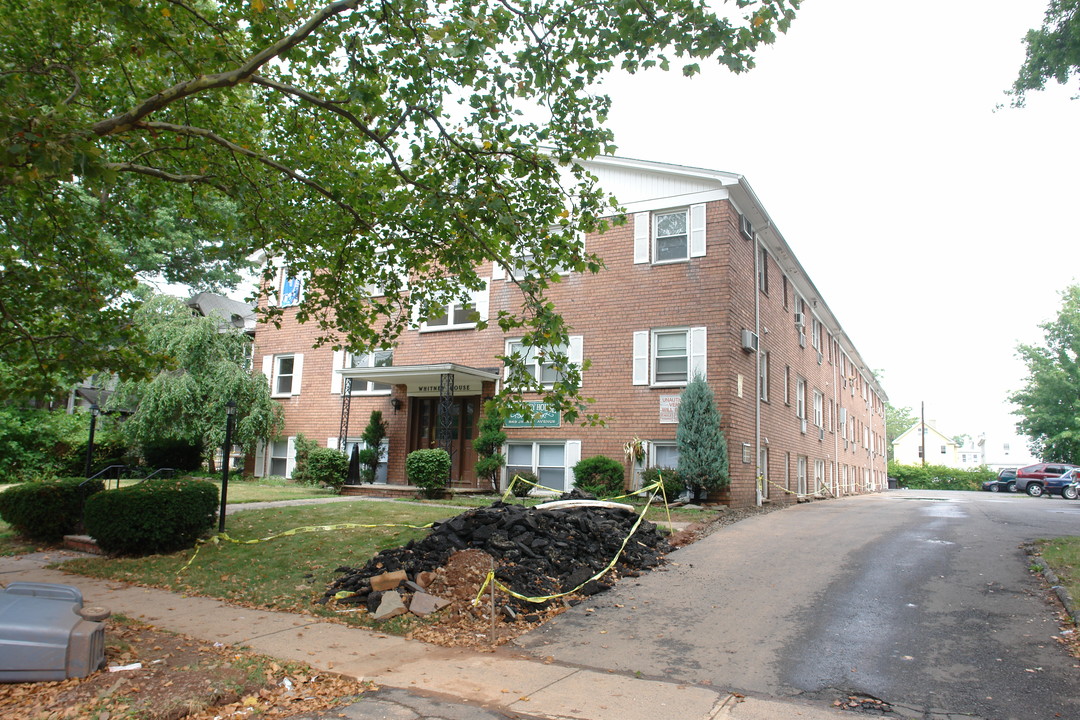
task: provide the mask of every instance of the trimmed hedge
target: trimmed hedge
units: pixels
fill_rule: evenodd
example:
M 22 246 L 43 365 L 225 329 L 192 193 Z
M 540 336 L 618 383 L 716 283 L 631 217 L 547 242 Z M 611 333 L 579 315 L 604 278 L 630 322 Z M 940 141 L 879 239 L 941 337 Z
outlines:
M 153 479 L 120 489 L 101 492 L 88 499 L 84 512 L 84 522 L 87 533 L 97 540 L 99 547 L 110 553 L 129 555 L 142 555 L 171 552 L 193 546 L 199 537 L 214 527 L 218 508 L 218 487 L 210 482 L 189 478 Z
M 891 460 L 888 465 L 888 476 L 899 480 L 899 487 L 913 489 L 962 490 L 980 490 L 982 483 L 995 477 L 996 473 L 987 469 L 965 470 L 938 465 L 903 465 Z
M 648 487 L 659 481 L 662 482 L 664 492 L 662 497 L 666 497 L 668 502 L 673 502 L 686 490 L 686 486 L 679 476 L 677 470 L 670 468 L 651 467 L 642 471 L 641 482 L 642 487 Z
M 406 474 L 411 484 L 422 489 L 423 494 L 428 497 L 438 497 L 447 486 L 452 466 L 452 460 L 449 454 L 443 449 L 420 449 L 409 453 L 406 458 Z
M 0 516 L 20 534 L 32 539 L 50 542 L 58 542 L 67 534 L 78 532 L 83 515 L 84 505 L 88 497 L 105 489 L 101 479 L 87 481 L 83 478 L 62 478 L 64 479 L 29 482 L 11 488 L 0 494 Z
M 621 463 L 611 458 L 601 455 L 581 459 L 573 468 L 574 478 L 574 485 L 582 491 L 593 494 L 599 497 L 611 497 L 621 495 L 624 488 L 624 469 Z

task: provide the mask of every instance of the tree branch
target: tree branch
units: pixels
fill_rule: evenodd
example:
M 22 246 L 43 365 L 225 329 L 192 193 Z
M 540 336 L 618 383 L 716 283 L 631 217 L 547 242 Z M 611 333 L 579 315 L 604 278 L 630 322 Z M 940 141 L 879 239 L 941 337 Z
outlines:
M 259 52 L 235 69 L 225 72 L 201 76 L 172 86 L 146 99 L 126 113 L 99 121 L 92 126 L 92 131 L 99 136 L 105 136 L 130 130 L 135 127 L 146 117 L 180 99 L 212 89 L 234 86 L 247 81 L 260 67 L 281 54 L 298 45 L 330 18 L 358 6 L 360 0 L 340 0 L 326 6 L 290 35 L 286 36 Z

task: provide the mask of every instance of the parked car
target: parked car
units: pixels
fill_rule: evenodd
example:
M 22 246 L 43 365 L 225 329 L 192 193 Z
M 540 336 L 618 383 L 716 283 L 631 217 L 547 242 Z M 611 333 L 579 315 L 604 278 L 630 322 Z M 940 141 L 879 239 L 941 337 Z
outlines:
M 995 492 L 1007 491 L 1008 492 L 1016 492 L 1016 478 L 1017 470 L 1014 468 L 1000 470 L 997 477 L 982 484 L 982 490 L 986 491 Z
M 1080 493 L 1080 469 L 1073 468 L 1067 471 L 1057 478 L 1048 479 L 1046 482 L 1045 492 L 1049 495 L 1060 495 L 1066 499 L 1076 499 Z
M 1048 480 L 1059 480 L 1066 471 L 1080 468 L 1080 466 L 1064 463 L 1041 463 L 1020 468 L 1017 472 L 1015 483 L 1016 492 L 1024 492 L 1033 497 L 1040 497 L 1048 492 Z M 1064 483 L 1054 483 L 1053 494 L 1061 494 Z

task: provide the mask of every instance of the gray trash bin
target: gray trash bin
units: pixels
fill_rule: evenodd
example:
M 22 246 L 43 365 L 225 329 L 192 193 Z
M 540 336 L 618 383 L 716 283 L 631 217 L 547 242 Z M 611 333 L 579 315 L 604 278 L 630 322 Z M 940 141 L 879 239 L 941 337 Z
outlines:
M 0 591 L 0 682 L 52 681 L 87 676 L 104 666 L 104 624 L 95 620 L 109 614 L 99 608 L 88 609 L 92 621 L 83 617 L 83 597 L 76 587 L 64 584 L 13 582 Z

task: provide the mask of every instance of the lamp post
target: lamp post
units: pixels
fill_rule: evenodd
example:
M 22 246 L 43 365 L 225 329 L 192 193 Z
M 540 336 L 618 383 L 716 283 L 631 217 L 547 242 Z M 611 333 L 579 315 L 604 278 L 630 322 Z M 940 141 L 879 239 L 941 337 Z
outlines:
M 236 404 L 234 400 L 230 400 L 226 405 L 227 418 L 225 439 L 223 447 L 223 472 L 219 516 L 219 534 L 225 531 L 225 521 L 231 449 L 233 428 L 236 412 Z
M 97 417 L 99 416 L 100 412 L 99 406 L 95 403 L 90 405 L 89 412 L 91 417 L 86 455 L 84 477 L 89 478 L 91 474 L 92 464 L 92 458 Z

